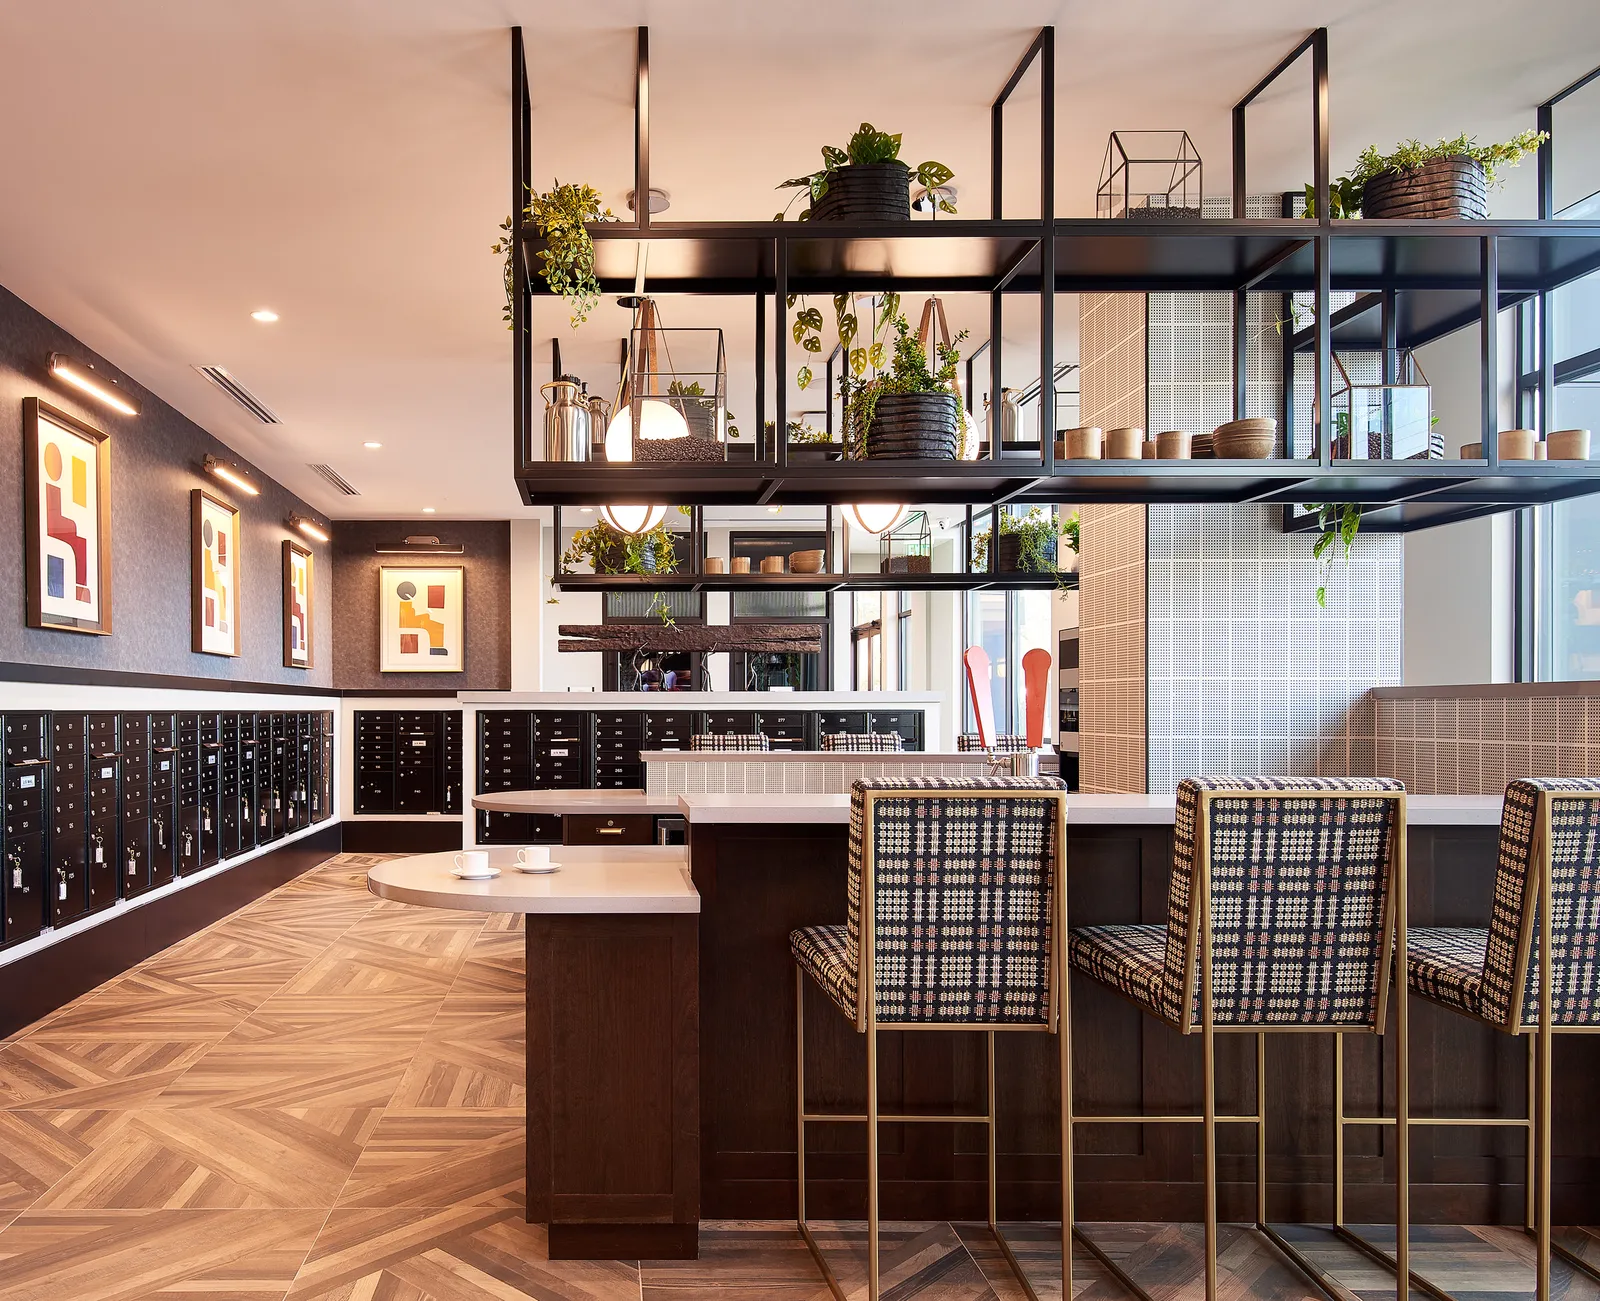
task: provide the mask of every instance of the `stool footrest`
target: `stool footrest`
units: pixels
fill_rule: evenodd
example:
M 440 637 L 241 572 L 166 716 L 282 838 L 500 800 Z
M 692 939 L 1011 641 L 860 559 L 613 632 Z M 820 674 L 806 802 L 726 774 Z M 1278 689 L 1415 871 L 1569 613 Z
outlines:
M 952 1123 L 993 1124 L 992 1118 L 986 1114 L 953 1114 L 945 1115 L 923 1114 L 900 1114 L 880 1113 L 877 1118 L 880 1123 Z M 870 1117 L 863 1113 L 803 1113 L 800 1119 L 806 1122 L 848 1122 L 867 1123 Z

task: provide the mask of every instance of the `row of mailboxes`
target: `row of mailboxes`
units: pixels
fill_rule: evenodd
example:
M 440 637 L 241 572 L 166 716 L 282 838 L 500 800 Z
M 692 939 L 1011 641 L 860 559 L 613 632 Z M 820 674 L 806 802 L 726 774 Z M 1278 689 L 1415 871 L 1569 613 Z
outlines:
M 332 713 L 25 711 L 2 716 L 5 817 L 0 836 L 0 945 L 11 945 L 68 922 L 265 844 L 327 817 L 333 809 Z

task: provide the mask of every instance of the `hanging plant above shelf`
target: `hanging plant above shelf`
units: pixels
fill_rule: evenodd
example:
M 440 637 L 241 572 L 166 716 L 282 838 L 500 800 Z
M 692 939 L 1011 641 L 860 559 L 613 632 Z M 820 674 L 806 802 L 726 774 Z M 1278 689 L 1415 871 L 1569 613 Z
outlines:
M 956 214 L 948 184 L 954 173 L 944 164 L 930 160 L 913 169 L 899 159 L 902 135 L 880 132 L 869 123 L 862 123 L 843 149 L 831 145 L 821 147 L 824 166 L 816 172 L 787 180 L 776 188 L 794 188 L 802 192 L 790 200 L 790 207 L 800 197 L 809 197 L 811 205 L 800 212 L 799 219 L 821 222 L 902 222 L 910 220 L 910 185 L 914 181 L 928 193 L 934 213 Z M 788 208 L 776 215 L 774 220 L 785 220 Z
M 530 198 L 521 219 L 534 224 L 547 246 L 538 253 L 542 274 L 551 291 L 566 300 L 573 329 L 582 324 L 598 301 L 601 290 L 594 273 L 594 247 L 587 225 L 615 220 L 614 214 L 602 205 L 601 194 L 593 186 L 556 182 L 551 190 L 540 194 L 529 188 Z M 504 315 L 508 328 L 513 328 L 516 281 L 514 253 L 518 223 L 513 215 L 501 223 L 502 237 L 491 246 L 491 252 L 503 256 L 503 277 L 506 296 Z
M 1007 512 L 1001 512 L 999 524 L 1000 537 L 996 557 L 996 571 L 1000 573 L 1048 573 L 1069 572 L 1068 568 L 1057 564 L 1059 536 L 1066 536 L 1075 561 L 1078 548 L 1078 517 L 1075 513 L 1059 525 L 1053 513 L 1034 506 L 1025 516 L 1017 517 Z M 972 541 L 972 569 L 980 573 L 987 570 L 993 530 L 989 529 L 974 534 Z

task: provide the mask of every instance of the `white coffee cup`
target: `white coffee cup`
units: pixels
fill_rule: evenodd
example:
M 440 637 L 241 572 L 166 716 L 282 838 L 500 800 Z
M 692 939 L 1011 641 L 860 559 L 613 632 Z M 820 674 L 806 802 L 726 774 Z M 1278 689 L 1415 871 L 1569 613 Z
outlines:
M 456 871 L 464 875 L 487 875 L 490 871 L 489 853 L 485 850 L 466 850 L 455 854 L 453 862 Z
M 550 861 L 550 850 L 548 845 L 534 845 L 519 848 L 516 855 L 516 862 L 519 867 L 533 868 L 547 866 Z

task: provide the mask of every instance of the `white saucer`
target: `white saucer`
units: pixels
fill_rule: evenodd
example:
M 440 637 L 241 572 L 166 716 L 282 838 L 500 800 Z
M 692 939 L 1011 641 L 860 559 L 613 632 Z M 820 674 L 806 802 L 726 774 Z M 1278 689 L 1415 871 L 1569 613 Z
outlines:
M 549 874 L 561 870 L 561 863 L 553 861 L 547 861 L 540 863 L 513 863 L 513 869 L 524 874 Z
M 459 879 L 471 881 L 492 879 L 500 875 L 500 868 L 490 866 L 486 870 L 478 871 L 472 871 L 456 868 L 451 868 L 451 875 Z

